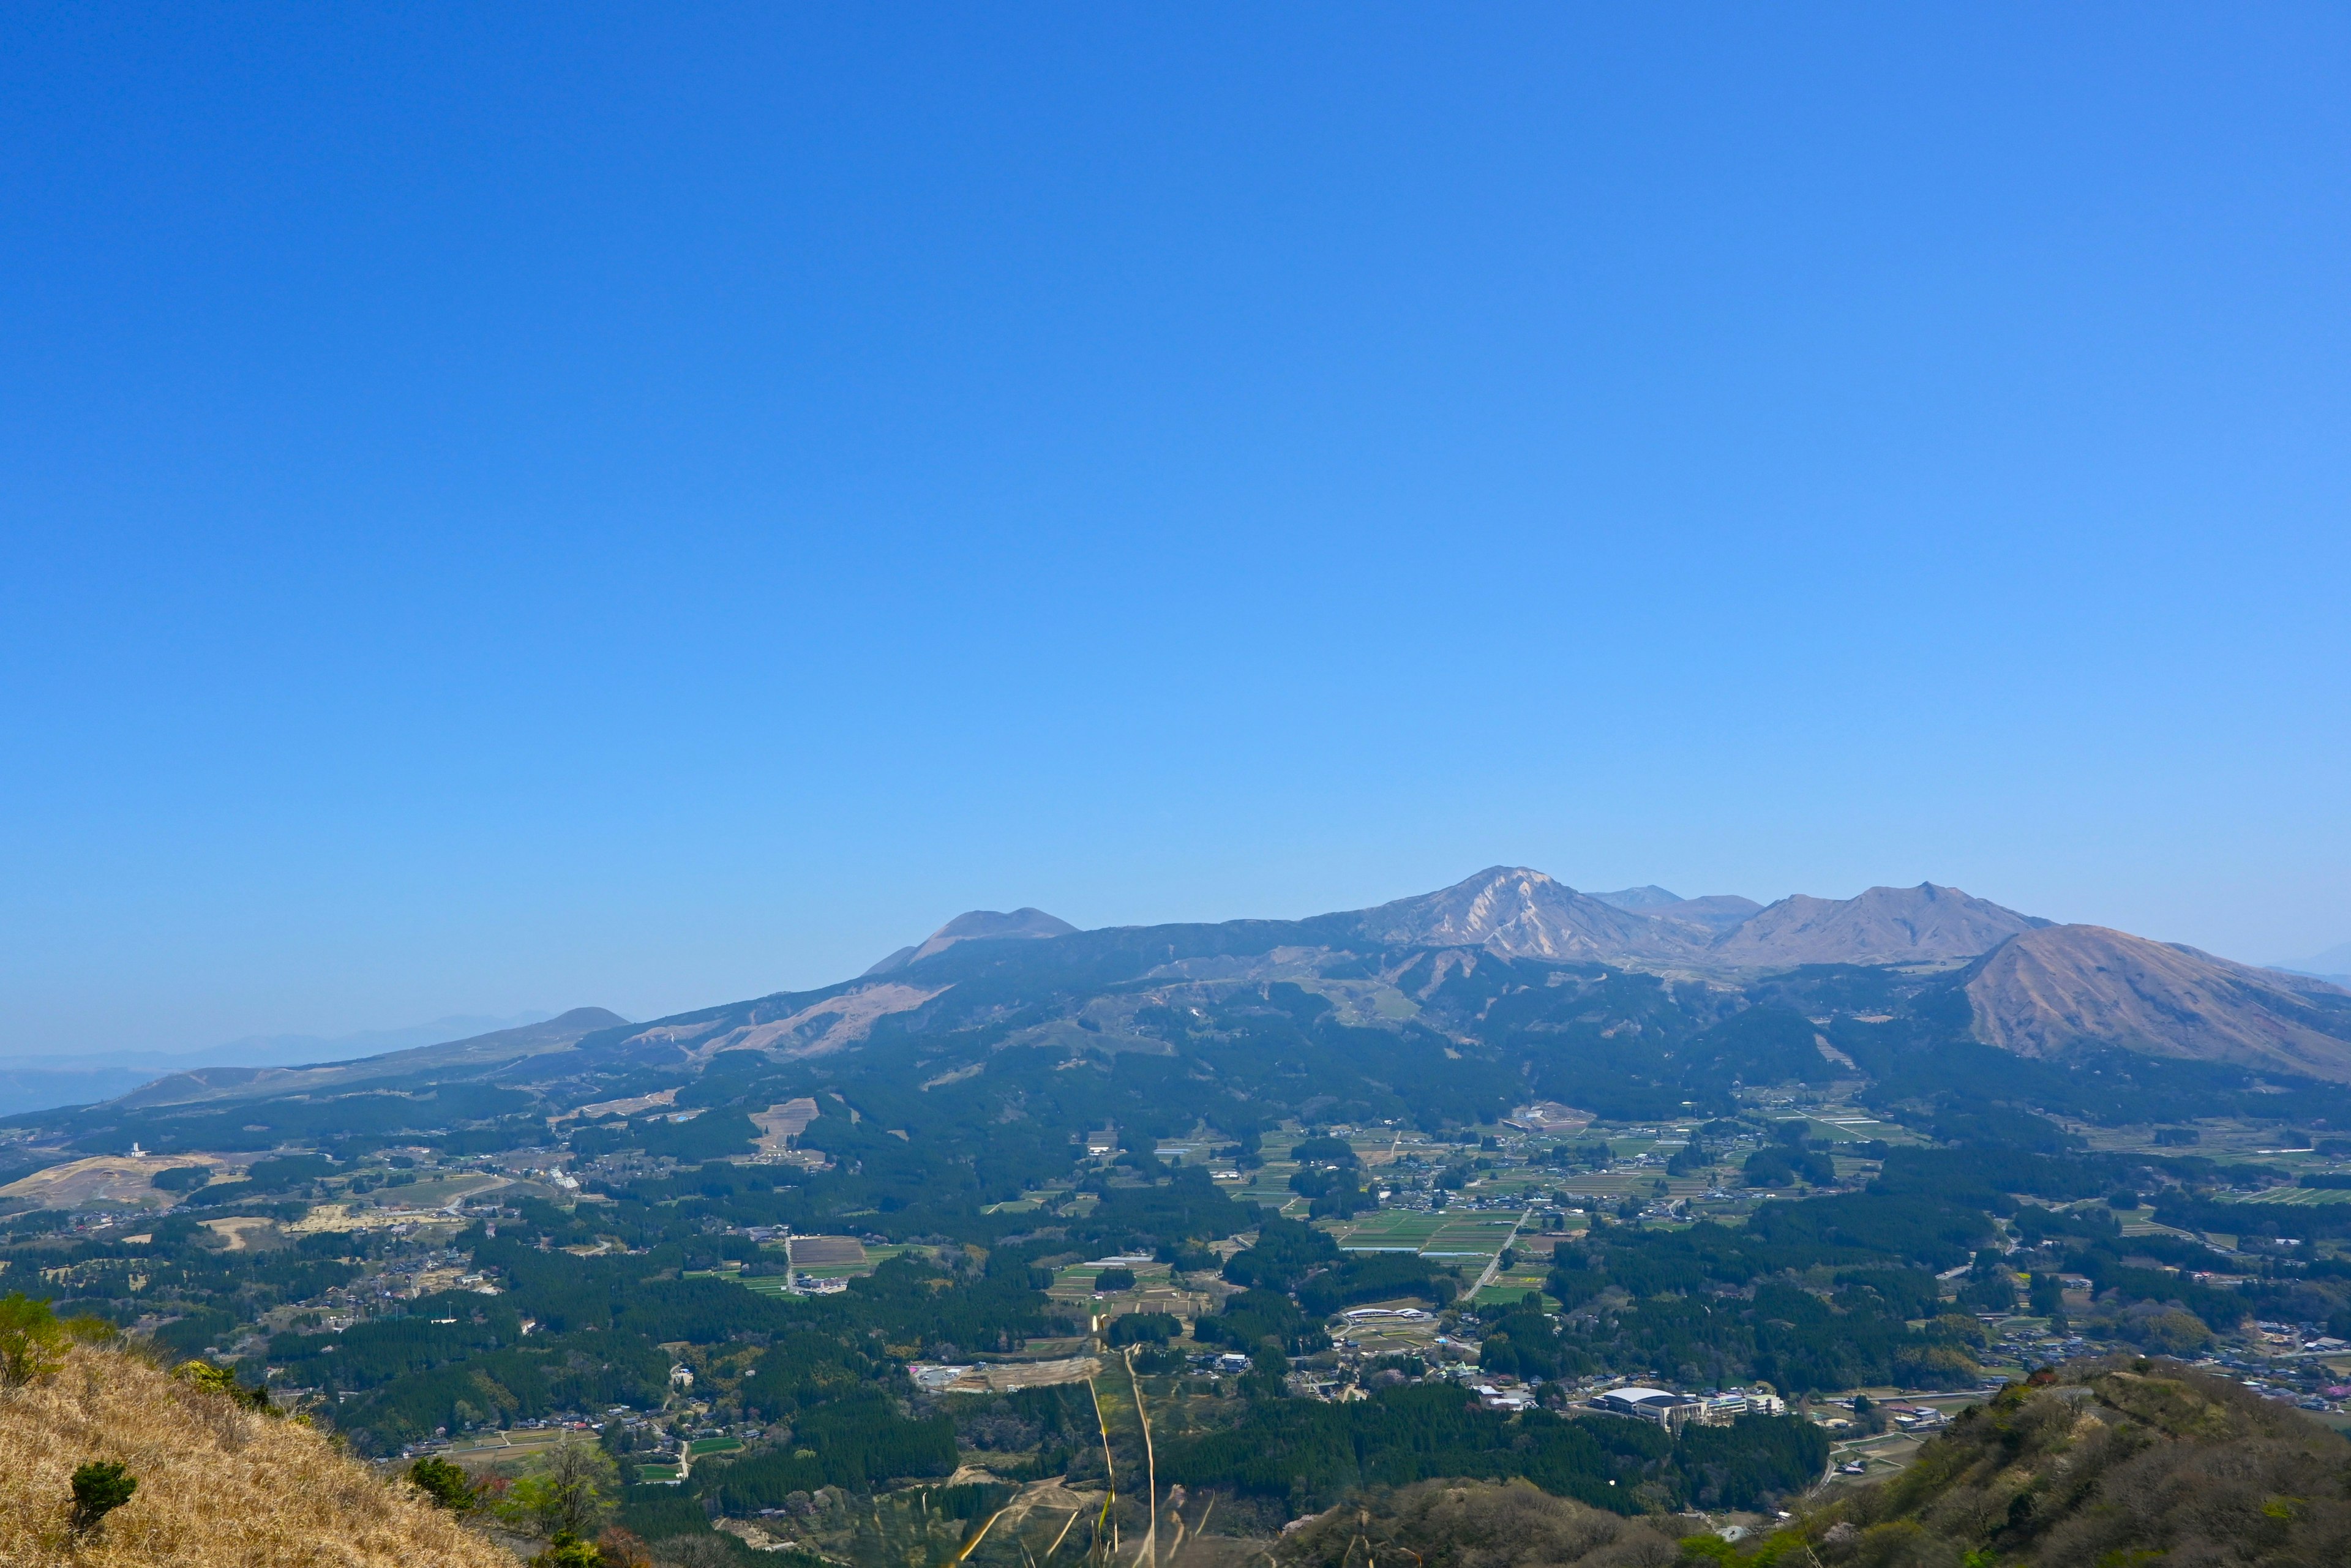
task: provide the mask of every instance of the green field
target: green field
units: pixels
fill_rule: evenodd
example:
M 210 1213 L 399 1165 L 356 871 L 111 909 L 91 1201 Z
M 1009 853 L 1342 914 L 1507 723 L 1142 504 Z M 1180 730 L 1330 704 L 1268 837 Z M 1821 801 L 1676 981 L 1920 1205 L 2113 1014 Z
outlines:
M 1418 1250 L 1445 1227 L 1445 1216 L 1408 1210 L 1380 1210 L 1350 1221 L 1333 1222 L 1328 1227 L 1343 1247 Z
M 2310 1188 L 2295 1186 L 2279 1186 L 2237 1197 L 2228 1200 L 2241 1203 L 2273 1205 L 2294 1205 L 2299 1206 L 2351 1202 L 2351 1188 Z
M 1502 1302 L 1516 1304 L 1531 1291 L 1541 1294 L 1541 1281 L 1512 1276 L 1487 1285 L 1477 1293 L 1475 1304 L 1484 1306 Z M 1542 1294 L 1544 1311 L 1558 1311 L 1560 1304 L 1556 1299 Z
M 1411 1250 L 1475 1270 L 1500 1251 L 1517 1226 L 1517 1216 L 1507 1213 L 1429 1213 L 1407 1210 L 1383 1210 L 1328 1227 L 1343 1249 Z

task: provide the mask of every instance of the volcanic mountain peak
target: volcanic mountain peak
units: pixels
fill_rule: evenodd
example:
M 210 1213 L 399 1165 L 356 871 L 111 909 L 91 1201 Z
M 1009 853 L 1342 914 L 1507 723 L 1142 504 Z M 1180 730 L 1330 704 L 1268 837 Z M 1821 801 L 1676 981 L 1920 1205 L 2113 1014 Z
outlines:
M 1698 936 L 1686 928 L 1611 905 L 1530 868 L 1494 866 L 1441 891 L 1357 912 L 1365 935 L 1384 942 L 1435 946 L 1479 946 L 1508 956 L 1571 959 L 1673 958 L 1691 954 L 1701 945 Z
M 2055 1056 L 2081 1045 L 2116 1045 L 2151 1054 L 2211 1061 L 2351 1082 L 2351 992 L 2313 978 L 2238 964 L 2182 946 L 2166 944 L 2094 925 L 2053 925 L 2021 934 L 1990 955 L 1966 986 L 1978 1037 L 2028 1057 Z
M 1025 906 L 1008 913 L 983 910 L 967 912 L 949 921 L 921 944 L 900 948 L 869 968 L 861 978 L 883 975 L 967 940 L 988 938 L 1049 938 L 1075 934 L 1080 929 L 1035 907 Z
M 1872 887 L 1851 900 L 1830 900 L 1798 894 L 1779 901 L 1739 925 L 1714 944 L 1707 955 L 1714 962 L 1739 967 L 1828 963 L 1875 964 L 1956 960 L 1983 955 L 2015 935 L 2051 924 L 1949 887 L 1923 883 L 1913 888 Z

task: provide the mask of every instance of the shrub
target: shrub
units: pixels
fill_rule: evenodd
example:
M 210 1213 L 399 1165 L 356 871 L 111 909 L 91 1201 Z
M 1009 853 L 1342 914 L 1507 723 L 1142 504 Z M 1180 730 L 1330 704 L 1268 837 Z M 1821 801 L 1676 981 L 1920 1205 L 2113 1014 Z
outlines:
M 96 1528 L 108 1513 L 130 1501 L 139 1484 L 120 1462 L 93 1461 L 79 1465 L 71 1474 L 70 1486 L 74 1500 L 70 1527 L 78 1537 Z
M 471 1479 L 462 1468 L 444 1459 L 429 1456 L 416 1460 L 409 1472 L 410 1480 L 436 1504 L 452 1511 L 464 1512 L 474 1507 L 477 1500 Z
M 31 1299 L 20 1291 L 0 1298 L 0 1387 L 18 1387 L 53 1371 L 61 1363 L 67 1334 L 47 1301 Z
M 603 1557 L 598 1546 L 568 1530 L 558 1530 L 545 1551 L 529 1560 L 531 1568 L 602 1568 Z
M 243 1385 L 237 1379 L 232 1368 L 220 1366 L 200 1360 L 190 1360 L 180 1364 L 172 1373 L 175 1377 L 194 1387 L 225 1396 L 242 1407 L 266 1414 L 275 1414 L 266 1387 Z

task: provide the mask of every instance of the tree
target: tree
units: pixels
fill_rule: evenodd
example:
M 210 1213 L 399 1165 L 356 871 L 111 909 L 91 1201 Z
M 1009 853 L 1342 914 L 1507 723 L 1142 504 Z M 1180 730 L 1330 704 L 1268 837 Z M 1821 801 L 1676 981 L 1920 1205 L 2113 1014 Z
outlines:
M 437 1504 L 456 1513 L 472 1510 L 478 1499 L 470 1477 L 461 1467 L 444 1459 L 429 1456 L 416 1460 L 411 1469 L 409 1479 Z
M 68 1335 L 47 1301 L 31 1299 L 20 1291 L 0 1298 L 0 1387 L 19 1387 L 55 1370 L 61 1362 Z
M 618 1484 L 617 1466 L 600 1446 L 574 1433 L 561 1439 L 536 1472 L 515 1482 L 500 1509 L 509 1519 L 534 1527 L 551 1537 L 571 1536 L 584 1541 L 600 1521 Z
M 130 1501 L 139 1484 L 120 1461 L 89 1461 L 76 1468 L 69 1480 L 74 1501 L 70 1527 L 77 1537 L 89 1533 L 111 1511 Z
M 643 1540 L 631 1531 L 618 1525 L 607 1528 L 597 1539 L 596 1546 L 603 1568 L 653 1568 L 652 1559 Z

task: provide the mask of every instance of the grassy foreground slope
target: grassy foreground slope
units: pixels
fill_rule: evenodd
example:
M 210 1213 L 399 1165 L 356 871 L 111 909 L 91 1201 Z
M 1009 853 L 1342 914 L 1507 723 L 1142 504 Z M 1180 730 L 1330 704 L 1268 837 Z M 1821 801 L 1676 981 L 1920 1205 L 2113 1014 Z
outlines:
M 1928 1446 L 1904 1474 L 1811 1514 L 1751 1553 L 1721 1552 L 1727 1562 L 1817 1562 L 1823 1568 L 2023 1568 L 2163 1563 L 2168 1568 L 2336 1568 L 2351 1561 L 2351 1446 L 2337 1433 L 2231 1383 L 2166 1359 L 2115 1359 L 2078 1364 L 2036 1385 L 2012 1385 Z
M 402 1482 L 388 1485 L 308 1426 L 241 1409 L 225 1396 L 181 1383 L 146 1360 L 114 1351 L 80 1346 L 52 1377 L 0 1392 L 0 1564 L 143 1567 L 392 1568 L 427 1563 L 454 1568 L 514 1568 L 513 1557 L 415 1496 Z M 139 1482 L 135 1495 L 78 1544 L 69 1536 L 70 1478 L 76 1466 L 90 1459 L 120 1462 Z

